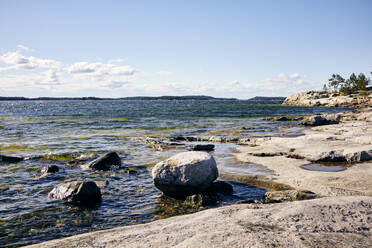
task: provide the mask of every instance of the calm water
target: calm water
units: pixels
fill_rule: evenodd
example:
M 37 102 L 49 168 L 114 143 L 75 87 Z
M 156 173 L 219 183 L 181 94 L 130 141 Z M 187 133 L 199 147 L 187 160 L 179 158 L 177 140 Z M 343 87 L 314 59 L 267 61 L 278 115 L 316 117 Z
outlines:
M 278 105 L 253 104 L 244 101 L 75 101 L 0 101 L 0 153 L 4 154 L 29 157 L 42 156 L 44 159 L 31 159 L 15 164 L 0 164 L 0 247 L 18 246 L 85 232 L 147 222 L 159 218 L 196 211 L 169 199 L 162 198 L 158 190 L 153 186 L 150 172 L 153 165 L 162 160 L 183 150 L 156 151 L 145 144 L 130 139 L 134 137 L 167 137 L 176 135 L 197 136 L 227 136 L 231 137 L 268 136 L 290 133 L 295 122 L 276 123 L 262 120 L 264 116 L 287 115 L 297 115 L 343 111 L 340 109 L 285 107 Z M 103 199 L 102 203 L 94 209 L 86 209 L 72 206 L 48 198 L 47 195 L 56 183 L 80 179 L 88 179 L 98 182 L 108 181 L 108 185 L 102 189 Z M 133 167 L 137 172 L 129 174 L 127 170 L 118 170 L 105 172 L 83 171 L 78 167 L 66 165 L 66 161 L 76 158 L 94 158 L 108 151 L 116 151 L 120 155 L 124 167 Z M 236 162 L 231 155 L 235 144 L 216 144 L 215 155 L 220 172 L 254 175 L 271 173 L 260 166 Z M 266 190 L 234 183 L 234 196 L 219 203 L 227 204 L 240 199 L 260 199 Z M 57 164 L 61 171 L 52 177 L 38 178 L 40 169 L 47 164 Z

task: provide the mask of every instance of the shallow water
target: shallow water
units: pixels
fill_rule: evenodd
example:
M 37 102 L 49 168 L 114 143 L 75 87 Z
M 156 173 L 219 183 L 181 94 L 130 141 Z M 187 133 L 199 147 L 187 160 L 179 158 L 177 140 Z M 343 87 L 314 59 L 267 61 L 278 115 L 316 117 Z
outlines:
M 0 164 L 0 247 L 18 246 L 85 232 L 132 224 L 142 223 L 169 216 L 197 211 L 172 200 L 161 197 L 159 192 L 153 185 L 150 173 L 151 167 L 158 162 L 185 149 L 156 151 L 147 145 L 130 139 L 134 137 L 167 137 L 176 135 L 199 136 L 259 137 L 277 135 L 297 136 L 296 122 L 273 122 L 262 120 L 263 116 L 286 115 L 298 115 L 342 111 L 342 109 L 286 107 L 278 105 L 253 104 L 245 101 L 82 101 L 0 101 L 0 153 L 31 158 L 16 164 Z M 47 194 L 58 182 L 87 179 L 99 182 L 108 181 L 108 186 L 102 189 L 103 199 L 102 203 L 94 209 L 79 208 L 47 198 Z M 267 174 L 272 172 L 258 165 L 237 162 L 231 155 L 236 144 L 216 144 L 216 150 L 213 152 L 221 172 L 249 175 Z M 124 169 L 105 172 L 83 171 L 79 167 L 66 165 L 69 160 L 82 157 L 92 159 L 108 151 L 117 151 L 122 160 L 122 167 L 131 167 L 134 172 L 130 173 Z M 266 190 L 234 183 L 234 196 L 222 200 L 222 205 L 243 199 L 260 199 Z M 60 167 L 60 172 L 50 177 L 38 178 L 41 167 L 53 163 Z
M 313 164 L 307 164 L 300 167 L 307 170 L 315 171 L 330 172 L 337 172 L 346 170 L 346 167 L 343 165 L 337 165 L 335 164 L 331 165 Z

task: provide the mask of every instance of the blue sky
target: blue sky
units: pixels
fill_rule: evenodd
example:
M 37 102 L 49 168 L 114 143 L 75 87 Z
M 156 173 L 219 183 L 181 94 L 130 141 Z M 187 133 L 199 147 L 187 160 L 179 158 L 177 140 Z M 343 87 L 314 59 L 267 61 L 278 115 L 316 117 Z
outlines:
M 118 97 L 140 95 L 192 95 L 201 94 L 223 97 L 249 98 L 257 95 L 270 96 L 286 96 L 295 92 L 321 88 L 333 72 L 347 77 L 353 72 L 369 74 L 372 69 L 372 0 L 332 1 L 281 1 L 277 0 L 247 1 L 67 1 L 32 1 L 0 0 L 0 96 L 85 96 Z

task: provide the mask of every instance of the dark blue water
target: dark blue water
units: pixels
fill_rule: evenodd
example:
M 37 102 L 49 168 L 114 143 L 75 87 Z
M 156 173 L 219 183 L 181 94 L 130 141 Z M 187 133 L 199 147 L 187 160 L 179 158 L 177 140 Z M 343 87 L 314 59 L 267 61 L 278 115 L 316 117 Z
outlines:
M 73 100 L 69 101 L 0 101 L 0 154 L 28 157 L 42 156 L 44 159 L 31 159 L 15 164 L 0 164 L 0 247 L 18 246 L 90 231 L 146 222 L 159 218 L 196 211 L 195 209 L 188 209 L 178 202 L 171 202 L 160 197 L 160 193 L 153 185 L 150 173 L 152 166 L 158 162 L 183 150 L 156 151 L 147 145 L 133 139 L 133 137 L 168 137 L 176 135 L 197 136 L 253 137 L 280 135 L 291 127 L 296 126 L 295 122 L 277 123 L 266 121 L 261 117 L 281 115 L 299 115 L 342 111 L 342 109 L 295 107 L 276 105 L 255 104 L 244 101 L 179 101 L 175 100 L 141 101 L 89 101 Z M 103 199 L 102 203 L 94 209 L 87 209 L 71 206 L 48 198 L 47 195 L 56 183 L 80 179 L 89 179 L 98 182 L 108 181 L 108 185 L 102 189 Z M 108 151 L 116 151 L 120 155 L 124 167 L 131 167 L 136 173 L 130 173 L 126 170 L 117 170 L 105 172 L 83 171 L 79 167 L 67 165 L 68 161 L 75 158 L 94 158 Z M 270 173 L 263 168 L 235 161 L 230 154 L 235 144 L 216 144 L 215 155 L 220 172 L 224 172 L 252 175 Z M 266 190 L 234 183 L 235 199 L 259 199 Z M 56 164 L 62 169 L 55 177 L 39 178 L 40 169 L 47 164 Z M 232 202 L 223 202 L 220 204 L 229 204 Z

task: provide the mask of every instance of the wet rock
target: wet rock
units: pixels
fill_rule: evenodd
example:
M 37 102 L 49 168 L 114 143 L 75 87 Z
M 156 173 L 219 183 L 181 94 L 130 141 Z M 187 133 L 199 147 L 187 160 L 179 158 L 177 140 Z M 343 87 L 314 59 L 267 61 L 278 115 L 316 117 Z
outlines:
M 40 179 L 41 178 L 42 178 L 57 172 L 59 171 L 59 167 L 56 165 L 47 165 L 42 168 L 40 173 L 41 173 Z
M 276 117 L 271 117 L 265 118 L 265 120 L 272 121 L 298 121 L 303 119 L 303 117 L 291 116 L 278 116 Z
M 0 162 L 9 163 L 15 163 L 19 162 L 23 160 L 23 158 L 10 156 L 2 155 L 0 153 Z
M 135 141 L 139 141 L 146 144 L 150 146 L 154 149 L 158 151 L 165 151 L 165 150 L 182 148 L 186 147 L 184 143 L 177 142 L 179 141 L 183 141 L 187 140 L 187 137 L 179 136 L 175 137 L 167 138 L 161 138 L 141 137 L 137 137 L 130 139 Z
M 105 154 L 93 161 L 87 164 L 83 165 L 82 166 L 83 169 L 88 169 L 101 170 L 105 170 L 103 171 L 109 170 L 114 166 L 120 166 L 121 164 L 121 160 L 117 153 L 115 152 L 110 152 Z
M 245 200 L 241 200 L 234 203 L 233 203 L 234 205 L 241 204 L 262 204 L 262 202 L 258 200 L 247 199 Z
M 67 164 L 71 166 L 76 166 L 85 164 L 88 160 L 89 159 L 75 159 L 71 161 L 68 161 Z
M 208 206 L 212 206 L 216 205 L 218 198 L 216 195 L 210 194 L 197 194 L 189 196 L 185 199 L 185 202 L 192 205 L 196 207 L 202 206 L 204 207 Z
M 62 200 L 66 202 L 78 205 L 93 206 L 101 201 L 101 193 L 100 189 L 95 182 L 89 181 L 72 181 L 74 182 L 69 182 L 56 185 L 53 189 L 48 195 L 51 198 Z
M 41 170 L 41 174 L 54 173 L 59 171 L 59 167 L 56 165 L 48 165 L 44 167 Z
M 109 182 L 108 180 L 104 181 L 95 181 L 96 185 L 100 188 L 102 189 L 106 187 L 108 187 L 106 186 L 110 183 Z
M 214 181 L 205 191 L 205 193 L 214 194 L 220 193 L 222 194 L 229 195 L 233 193 L 233 189 L 232 185 L 224 181 Z
M 266 203 L 276 203 L 288 201 L 304 200 L 317 198 L 316 194 L 310 191 L 296 190 L 286 190 L 282 191 L 270 191 L 265 193 L 263 201 Z
M 213 151 L 215 146 L 212 144 L 199 144 L 195 145 L 192 149 L 195 151 Z
M 205 152 L 192 151 L 190 152 L 183 152 L 171 157 L 170 158 L 155 165 L 155 166 L 152 170 L 152 175 L 155 186 L 165 194 L 165 195 L 176 198 L 183 198 L 187 196 L 200 193 L 207 189 L 218 176 L 218 171 L 214 157 Z

